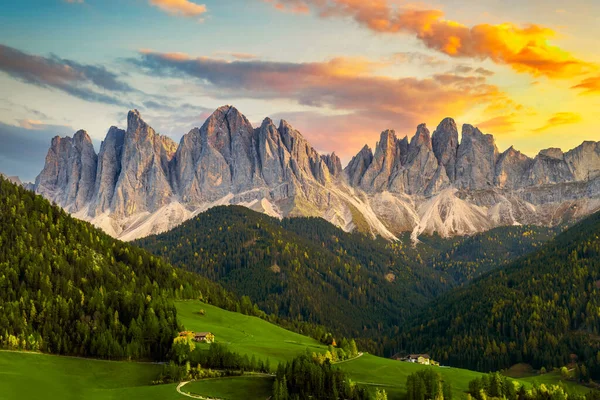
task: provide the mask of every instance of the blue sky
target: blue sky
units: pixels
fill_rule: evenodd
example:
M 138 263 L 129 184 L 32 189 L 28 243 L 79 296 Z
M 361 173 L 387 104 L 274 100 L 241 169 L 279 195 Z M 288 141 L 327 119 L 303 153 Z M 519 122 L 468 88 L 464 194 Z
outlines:
M 38 156 L 51 135 L 69 135 L 84 128 L 98 144 L 112 125 L 124 126 L 127 109 L 136 107 L 156 130 L 177 140 L 207 117 L 218 105 L 233 104 L 256 125 L 265 117 L 284 118 L 301 130 L 320 152 L 336 151 L 346 161 L 366 143 L 373 146 L 382 130 L 394 127 L 400 136 L 412 136 L 417 124 L 425 121 L 432 132 L 443 117 L 453 116 L 459 124 L 470 123 L 495 136 L 501 151 L 513 144 L 530 156 L 551 145 L 567 150 L 586 140 L 600 140 L 595 124 L 600 114 L 600 52 L 598 48 L 600 1 L 576 0 L 566 8 L 563 1 L 468 0 L 412 3 L 395 0 L 269 0 L 192 1 L 188 0 L 23 0 L 0 3 L 0 140 L 8 144 L 0 149 L 0 171 L 32 181 L 44 162 Z M 34 143 L 41 149 L 18 155 Z

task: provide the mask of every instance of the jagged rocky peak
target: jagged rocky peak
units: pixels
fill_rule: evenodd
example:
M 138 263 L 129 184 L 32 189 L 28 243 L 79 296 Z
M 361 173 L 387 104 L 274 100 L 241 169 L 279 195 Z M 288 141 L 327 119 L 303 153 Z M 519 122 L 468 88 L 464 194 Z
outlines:
M 325 163 L 328 168 L 331 175 L 336 178 L 342 175 L 343 170 L 340 158 L 334 152 L 330 154 L 322 155 L 321 157 Z
M 58 204 L 72 212 L 77 212 L 85 207 L 93 193 L 96 177 L 97 157 L 91 139 L 85 130 L 80 130 L 75 133 L 73 137 L 54 137 L 51 142 L 51 146 L 47 154 L 44 168 L 36 179 L 35 188 L 36 192 L 54 201 Z
M 328 178 L 329 173 L 326 166 L 318 153 L 308 142 L 299 131 L 295 129 L 286 121 L 282 119 L 279 126 L 278 130 L 280 134 L 284 145 L 290 155 L 291 170 L 297 179 L 303 179 L 307 177 L 312 177 L 321 183 L 325 183 Z
M 464 124 L 462 128 L 462 139 L 457 150 L 456 173 L 456 186 L 462 189 L 468 189 L 473 190 L 490 188 L 494 185 L 495 169 L 498 156 L 498 151 L 493 136 L 488 134 L 484 134 L 477 128 L 468 124 Z
M 365 172 L 371 164 L 373 160 L 373 153 L 371 149 L 368 145 L 365 145 L 359 152 L 356 156 L 353 157 L 344 170 L 349 184 L 352 186 L 359 186 L 363 177 Z
M 231 150 L 240 145 L 244 145 L 249 146 L 253 132 L 253 128 L 251 124 L 244 115 L 239 112 L 235 107 L 228 105 L 217 108 L 207 120 L 201 129 L 207 133 L 208 142 L 227 159 L 231 159 Z
M 555 148 L 548 148 L 540 151 L 538 155 L 536 156 L 525 180 L 525 185 L 530 186 L 568 182 L 575 180 L 575 179 L 565 159 L 564 154 L 561 149 Z
M 380 136 L 380 140 L 377 142 L 375 152 L 368 167 L 360 180 L 362 189 L 369 192 L 377 192 L 383 190 L 387 190 L 392 173 L 397 166 L 397 164 L 401 164 L 401 149 L 395 131 L 389 129 L 382 132 Z
M 408 144 L 407 155 L 403 167 L 397 171 L 391 179 L 389 187 L 391 192 L 414 194 L 422 194 L 426 191 L 435 175 L 438 168 L 438 162 L 432 149 L 432 142 L 430 133 L 425 123 L 418 125 L 416 132 Z M 441 183 L 436 186 L 443 186 Z
M 110 210 L 112 200 L 114 195 L 115 187 L 121 171 L 121 160 L 123 147 L 125 136 L 125 131 L 114 126 L 112 126 L 109 130 L 103 142 L 102 142 L 98 156 L 98 163 L 94 190 L 93 201 L 90 208 L 90 215 L 95 216 L 101 214 Z
M 459 144 L 458 130 L 455 121 L 451 118 L 445 118 L 440 123 L 432 135 L 432 147 L 435 155 L 440 165 L 444 166 L 445 170 L 450 181 L 454 183 L 456 175 L 456 164 L 457 152 Z
M 500 155 L 497 162 L 494 183 L 498 188 L 516 189 L 524 186 L 524 180 L 527 173 L 532 164 L 533 160 L 529 157 L 517 150 L 512 146 Z
M 539 152 L 539 156 L 551 158 L 558 160 L 562 160 L 564 159 L 564 155 L 563 151 L 559 148 L 547 148 L 549 149 L 544 149 Z
M 558 149 L 543 150 L 533 160 L 511 147 L 499 155 L 493 137 L 470 125 L 463 125 L 460 143 L 455 121 L 445 117 L 431 135 L 425 124 L 420 124 L 411 138 L 399 138 L 392 129 L 383 131 L 374 150 L 365 145 L 343 170 L 337 154 L 319 154 L 301 134 L 283 119 L 278 125 L 266 117 L 257 129 L 233 106 L 218 107 L 200 128 L 193 128 L 183 136 L 178 146 L 170 139 L 155 132 L 135 109 L 127 114 L 127 130 L 110 127 L 97 157 L 88 134 L 80 130 L 71 138 L 53 138 L 43 171 L 36 180 L 35 190 L 72 212 L 99 225 L 113 235 L 128 240 L 169 229 L 202 210 L 217 204 L 243 204 L 275 216 L 321 216 L 349 231 L 356 226 L 355 213 L 361 213 L 371 231 L 393 240 L 399 232 L 412 230 L 414 238 L 424 232 L 446 235 L 475 233 L 496 226 L 518 223 L 553 223 L 575 217 L 564 212 L 577 202 L 577 214 L 582 216 L 600 209 L 600 142 L 587 142 L 564 154 Z M 569 185 L 574 180 L 584 184 Z M 356 209 L 349 214 L 349 204 Z
M 140 113 L 136 110 L 130 110 L 127 120 L 128 124 L 121 155 L 121 169 L 115 187 L 114 194 L 111 204 L 111 211 L 120 216 L 130 216 L 137 213 L 154 211 L 170 203 L 173 193 L 169 179 L 169 164 L 175 153 L 177 146 L 170 138 L 157 134 L 141 117 Z
M 565 153 L 565 159 L 575 179 L 580 181 L 592 179 L 600 176 L 600 142 L 586 141 L 579 146 Z
M 415 134 L 410 141 L 408 150 L 409 154 L 407 162 L 411 163 L 416 155 L 420 150 L 423 146 L 427 149 L 432 150 L 432 141 L 430 132 L 424 123 L 418 125 L 417 129 Z

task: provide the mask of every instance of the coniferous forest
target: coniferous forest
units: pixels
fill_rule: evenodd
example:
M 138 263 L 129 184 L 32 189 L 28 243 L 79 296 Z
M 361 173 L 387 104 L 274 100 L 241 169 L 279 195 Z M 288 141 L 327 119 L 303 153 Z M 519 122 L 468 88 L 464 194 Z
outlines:
M 571 363 L 577 364 L 578 379 L 585 382 L 600 378 L 600 343 L 598 339 L 600 328 L 600 212 L 571 227 L 535 252 L 514 262 L 506 268 L 486 274 L 463 289 L 452 291 L 434 301 L 421 312 L 398 337 L 397 347 L 407 349 L 425 349 L 442 362 L 450 365 L 483 371 L 500 370 L 522 362 L 531 364 L 535 369 L 558 367 Z

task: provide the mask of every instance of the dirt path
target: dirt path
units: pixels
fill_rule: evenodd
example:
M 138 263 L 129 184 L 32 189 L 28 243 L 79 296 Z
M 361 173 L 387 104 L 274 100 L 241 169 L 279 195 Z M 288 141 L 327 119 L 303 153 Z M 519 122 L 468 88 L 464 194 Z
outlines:
M 364 354 L 363 352 L 359 352 L 357 356 L 353 358 L 333 363 L 333 365 L 336 365 L 348 362 L 353 361 L 359 358 Z

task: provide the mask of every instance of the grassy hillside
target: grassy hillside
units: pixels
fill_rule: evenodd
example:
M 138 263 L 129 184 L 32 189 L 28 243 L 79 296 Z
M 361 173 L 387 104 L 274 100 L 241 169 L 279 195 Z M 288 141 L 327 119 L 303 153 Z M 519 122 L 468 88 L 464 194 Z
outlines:
M 150 363 L 118 362 L 76 358 L 30 353 L 0 351 L 0 399 L 7 400 L 30 398 L 59 399 L 114 400 L 126 398 L 136 400 L 182 400 L 187 398 L 177 393 L 176 384 L 154 386 L 150 384 L 159 373 L 162 366 Z M 212 331 L 218 342 L 227 343 L 229 348 L 243 354 L 254 355 L 263 359 L 269 358 L 274 369 L 277 361 L 290 359 L 306 351 L 307 346 L 312 351 L 326 351 L 326 347 L 311 339 L 283 329 L 258 318 L 231 312 L 197 301 L 180 301 L 175 303 L 180 320 L 187 329 Z M 482 375 L 477 372 L 455 368 L 427 367 L 364 354 L 360 357 L 337 365 L 354 381 L 372 388 L 379 387 L 387 391 L 390 399 L 404 399 L 407 376 L 423 368 L 433 368 L 452 384 L 455 399 L 461 399 L 468 388 L 468 382 Z M 181 390 L 185 392 L 231 400 L 266 399 L 270 394 L 273 378 L 259 377 L 235 377 L 206 380 L 188 383 Z M 550 384 L 559 383 L 560 377 L 556 372 L 540 376 L 534 375 L 517 379 L 529 386 L 534 382 Z M 589 389 L 564 381 L 567 390 L 585 393 Z M 197 311 L 205 309 L 205 315 L 201 316 Z
M 297 333 L 292 332 L 258 318 L 224 310 L 198 301 L 180 301 L 176 303 L 179 320 L 187 330 L 213 332 L 216 336 L 216 341 L 227 345 L 230 350 L 243 354 L 254 355 L 258 358 L 265 360 L 268 358 L 273 368 L 279 363 L 289 360 L 302 353 L 308 348 L 318 352 L 325 352 L 328 347 L 315 340 Z M 202 317 L 198 312 L 202 309 L 206 312 Z
M 128 362 L 116 362 L 76 358 L 30 353 L 0 351 L 0 398 L 4 400 L 30 399 L 67 400 L 114 400 L 127 398 L 133 400 L 157 400 L 184 399 L 175 391 L 176 385 L 150 386 L 152 380 L 156 378 L 161 368 L 160 365 Z
M 311 339 L 271 324 L 258 318 L 227 311 L 196 301 L 181 301 L 176 303 L 179 317 L 186 329 L 197 331 L 209 331 L 215 334 L 217 342 L 227 344 L 230 349 L 242 354 L 263 359 L 269 358 L 274 369 L 279 361 L 288 360 L 306 351 L 325 352 L 328 348 Z M 469 381 L 480 377 L 482 373 L 458 368 L 429 367 L 397 361 L 368 354 L 365 354 L 353 360 L 336 364 L 339 368 L 346 372 L 353 381 L 366 385 L 383 388 L 388 392 L 390 399 L 402 399 L 405 393 L 407 376 L 423 368 L 434 368 L 447 380 L 452 382 L 455 398 L 460 399 L 467 390 Z M 539 376 L 539 383 L 559 383 L 560 377 L 554 374 Z M 538 376 L 533 376 L 521 381 L 529 385 L 537 380 Z M 568 382 L 572 386 L 587 391 L 584 387 Z M 202 382 L 192 386 L 196 388 L 202 387 Z M 203 309 L 204 316 L 198 312 Z
M 247 399 L 248 400 L 264 400 L 271 397 L 274 378 L 258 376 L 254 377 L 251 376 L 247 377 L 238 377 L 215 379 L 210 379 L 199 381 L 189 383 L 182 388 L 182 392 L 213 398 L 217 398 L 227 400 Z

